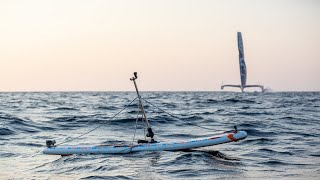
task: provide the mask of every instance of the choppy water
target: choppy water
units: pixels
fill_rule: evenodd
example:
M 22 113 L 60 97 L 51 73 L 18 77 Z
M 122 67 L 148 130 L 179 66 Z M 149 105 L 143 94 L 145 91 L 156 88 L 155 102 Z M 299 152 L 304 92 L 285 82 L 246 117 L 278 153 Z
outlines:
M 135 97 L 135 92 L 63 92 L 61 93 L 0 93 L 0 179 L 18 178 L 37 179 L 55 178 L 60 179 L 100 179 L 183 179 L 187 178 L 202 179 L 220 179 L 243 178 L 272 179 L 276 178 L 287 179 L 316 179 L 320 177 L 320 93 L 291 92 L 283 93 L 243 93 L 221 92 L 143 92 L 142 96 L 163 109 L 180 117 L 179 120 L 169 116 L 147 104 L 146 109 L 158 141 L 190 139 L 213 134 L 217 131 L 231 130 L 235 124 L 239 129 L 247 131 L 248 137 L 243 141 L 204 148 L 198 151 L 184 152 L 143 152 L 119 155 L 76 155 L 64 157 L 44 155 L 40 152 L 45 148 L 45 139 L 55 139 L 58 143 L 86 132 L 98 126 L 119 111 Z M 68 144 L 74 144 L 131 143 L 133 137 L 138 104 L 134 103 L 118 117 L 95 131 Z M 137 132 L 138 137 L 143 138 L 143 125 L 140 121 Z M 210 128 L 215 130 L 203 129 L 197 126 Z

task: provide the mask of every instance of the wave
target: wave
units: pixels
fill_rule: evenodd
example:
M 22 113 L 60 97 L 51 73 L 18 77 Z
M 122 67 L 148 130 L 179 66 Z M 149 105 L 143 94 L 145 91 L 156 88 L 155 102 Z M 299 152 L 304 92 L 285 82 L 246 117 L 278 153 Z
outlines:
M 131 123 L 136 122 L 136 118 L 120 118 L 122 119 L 117 119 L 110 121 L 110 123 L 120 125 Z M 137 120 L 141 122 L 143 120 L 140 118 Z
M 23 132 L 32 133 L 38 132 L 42 130 L 43 130 L 41 126 L 37 126 L 37 125 L 34 121 L 30 120 L 25 120 L 11 115 L 5 114 L 7 115 L 1 115 L 0 118 L 1 119 L 4 121 L 7 127 L 8 128 L 5 128 L 1 129 L 2 133 L 4 134 L 8 133 L 8 135 L 15 134 L 19 132 Z
M 204 119 L 202 116 L 196 115 L 189 115 L 191 116 L 184 117 L 180 117 L 179 119 L 186 122 L 193 123 L 196 121 Z
M 250 138 L 246 140 L 245 143 L 248 144 L 246 143 L 251 144 L 268 144 L 273 142 L 275 140 L 268 138 L 262 138 L 252 139 Z
M 0 128 L 0 135 L 11 135 L 15 133 L 15 132 L 7 128 Z
M 320 153 L 318 154 L 310 154 L 310 156 L 316 157 L 320 157 Z
M 219 103 L 220 102 L 214 99 L 208 99 L 207 98 L 206 103 L 211 104 Z
M 210 155 L 212 157 L 216 157 L 224 160 L 233 161 L 239 161 L 239 159 L 237 158 L 232 157 L 219 151 L 210 150 L 194 149 L 189 149 L 191 150 L 186 150 L 182 152 L 198 152 Z
M 266 137 L 275 136 L 279 133 L 272 131 L 263 131 L 256 129 L 242 129 L 245 130 L 247 132 L 248 136 L 256 136 L 260 137 L 262 136 Z
M 242 112 L 238 112 L 237 114 L 241 115 L 256 116 L 271 115 L 273 115 L 273 113 L 265 112 L 266 111 L 260 112 L 251 112 L 246 111 Z
M 31 143 L 24 142 L 20 142 L 15 144 L 19 146 L 30 147 L 43 147 L 44 145 L 43 144 Z
M 16 157 L 20 154 L 15 153 L 5 152 L 0 152 L 0 158 L 11 157 L 9 158 L 14 157 Z
M 111 106 L 100 106 L 96 107 L 96 109 L 105 110 L 120 110 L 120 108 L 119 107 Z
M 239 99 L 233 98 L 229 98 L 227 99 L 226 99 L 222 102 L 235 103 L 241 103 L 254 104 L 255 102 L 256 101 L 245 99 Z
M 132 179 L 130 178 L 122 175 L 108 176 L 100 176 L 94 175 L 96 176 L 88 176 L 80 179 L 87 180 L 85 179 L 90 179 L 105 180 L 111 180 L 116 179 L 114 180 L 123 179 Z
M 66 107 L 58 107 L 60 108 L 55 108 L 50 110 L 57 111 L 78 111 L 80 110 L 76 108 Z
M 281 160 L 275 159 L 270 160 L 264 161 L 257 163 L 260 164 L 271 166 L 304 166 L 308 164 L 302 163 L 297 163 L 289 162 L 285 162 Z
M 116 155 L 74 155 L 66 157 L 41 155 L 41 151 L 45 146 L 45 140 L 55 138 L 58 143 L 69 140 L 65 145 L 131 144 L 133 136 L 138 107 L 137 100 L 112 121 L 107 121 L 135 97 L 134 92 L 66 93 L 0 93 L 0 158 L 5 172 L 19 172 L 15 169 L 23 170 L 22 178 L 32 178 L 41 179 L 54 176 L 58 178 L 109 179 L 150 179 L 173 179 L 184 178 L 209 179 L 213 177 L 218 179 L 258 177 L 262 179 L 282 178 L 295 173 L 294 179 L 307 179 L 308 174 L 317 174 L 319 170 L 319 162 L 314 160 L 319 158 L 320 154 L 317 149 L 319 145 L 318 137 L 320 136 L 319 121 L 320 93 L 250 93 L 208 92 L 143 92 L 142 96 L 154 103 L 159 107 L 173 114 L 178 118 L 165 114 L 153 106 L 145 104 L 148 118 L 155 134 L 155 140 L 162 142 L 197 138 L 207 136 L 211 130 L 204 130 L 199 127 L 207 127 L 221 131 L 231 130 L 231 125 L 237 124 L 239 130 L 243 130 L 248 133 L 248 137 L 240 141 L 182 152 L 141 152 Z M 140 117 L 135 139 L 143 139 L 145 124 Z M 87 132 L 105 123 L 102 128 L 76 139 L 72 139 Z M 15 160 L 23 163 L 15 163 L 15 166 L 10 166 Z
M 284 151 L 278 151 L 266 148 L 261 148 L 263 149 L 259 149 L 259 151 L 264 152 L 271 153 L 269 154 L 274 154 L 289 155 L 293 155 L 293 153 L 292 152 Z

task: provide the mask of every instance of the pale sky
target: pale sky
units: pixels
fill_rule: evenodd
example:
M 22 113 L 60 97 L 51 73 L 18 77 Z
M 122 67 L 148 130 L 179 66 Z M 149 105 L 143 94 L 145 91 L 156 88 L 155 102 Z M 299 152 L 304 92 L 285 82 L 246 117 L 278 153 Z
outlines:
M 248 75 L 247 84 L 261 84 L 275 91 L 320 91 L 320 0 L 314 0 L 126 0 L 27 0 L 23 1 L 11 0 L 0 0 L 0 91 L 133 91 L 134 87 L 129 80 L 135 70 L 139 76 L 138 82 L 140 90 L 151 91 L 219 91 L 221 84 L 240 84 L 236 31 L 242 31 Z

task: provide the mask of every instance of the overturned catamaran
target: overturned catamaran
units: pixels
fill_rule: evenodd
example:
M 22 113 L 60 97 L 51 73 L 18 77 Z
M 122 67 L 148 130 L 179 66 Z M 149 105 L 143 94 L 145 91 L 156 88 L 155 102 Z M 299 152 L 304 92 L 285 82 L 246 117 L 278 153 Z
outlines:
M 248 85 L 246 84 L 247 78 L 247 71 L 245 62 L 244 57 L 244 49 L 242 37 L 241 31 L 237 33 L 238 43 L 239 57 L 240 73 L 241 81 L 241 85 L 223 85 L 222 84 L 221 89 L 224 89 L 224 87 L 235 87 L 240 88 L 242 92 L 244 92 L 244 88 L 249 88 L 254 87 L 261 88 L 261 91 L 264 92 L 264 86 L 260 85 Z

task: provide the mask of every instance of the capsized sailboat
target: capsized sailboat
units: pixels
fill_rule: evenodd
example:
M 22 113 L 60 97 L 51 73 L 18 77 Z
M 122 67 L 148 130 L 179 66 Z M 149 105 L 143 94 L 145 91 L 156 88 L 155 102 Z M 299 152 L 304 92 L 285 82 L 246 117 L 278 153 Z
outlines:
M 137 98 L 139 102 L 139 113 L 141 113 L 142 117 L 146 124 L 147 128 L 147 133 L 144 140 L 138 140 L 136 144 L 133 137 L 133 143 L 126 145 L 78 145 L 74 146 L 60 145 L 62 144 L 71 140 L 69 140 L 56 145 L 54 140 L 47 140 L 46 142 L 47 148 L 43 150 L 43 154 L 55 155 L 59 155 L 86 154 L 113 154 L 128 153 L 140 151 L 171 151 L 186 150 L 196 148 L 211 146 L 225 143 L 234 142 L 247 138 L 247 133 L 244 131 L 238 131 L 236 125 L 234 130 L 228 131 L 222 133 L 214 134 L 212 136 L 182 141 L 161 142 L 157 142 L 154 137 L 155 135 L 152 130 L 151 126 L 144 109 L 143 100 L 144 100 L 140 95 L 137 85 L 136 81 L 137 77 L 137 73 L 135 72 L 133 77 L 129 80 L 133 81 L 137 95 L 137 97 L 128 105 L 113 117 L 119 114 Z M 75 139 L 89 133 L 98 128 L 102 126 L 101 125 L 96 128 L 92 130 L 73 139 Z M 151 103 L 150 102 L 145 100 L 145 102 Z
M 244 58 L 244 49 L 242 37 L 241 31 L 237 33 L 238 43 L 239 59 L 240 73 L 241 85 L 223 85 L 222 84 L 221 89 L 224 89 L 224 87 L 233 87 L 240 88 L 243 93 L 245 88 L 250 88 L 255 87 L 260 88 L 263 93 L 264 91 L 264 86 L 260 85 L 248 85 L 246 84 L 247 78 L 247 70 Z

